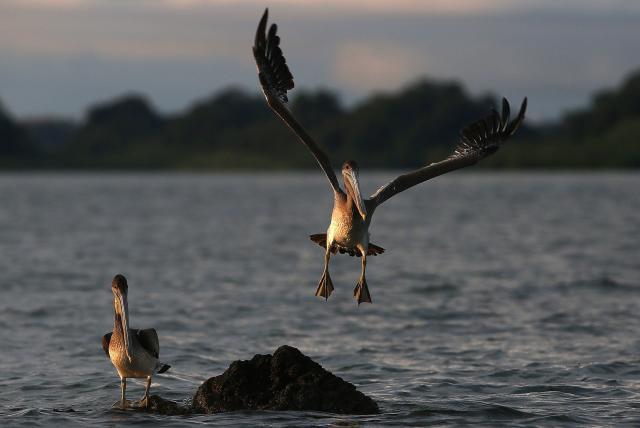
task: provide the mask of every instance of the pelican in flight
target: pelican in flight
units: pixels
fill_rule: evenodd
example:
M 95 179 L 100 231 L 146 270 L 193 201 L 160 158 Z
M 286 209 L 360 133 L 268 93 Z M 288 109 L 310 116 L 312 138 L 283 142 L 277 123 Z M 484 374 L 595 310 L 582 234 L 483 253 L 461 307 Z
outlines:
M 288 100 L 287 91 L 293 89 L 294 81 L 282 52 L 276 24 L 272 24 L 267 33 L 268 8 L 264 13 L 257 28 L 253 50 L 261 86 L 268 105 L 295 134 L 313 155 L 328 179 L 334 195 L 334 204 L 330 224 L 325 234 L 310 235 L 311 240 L 325 248 L 324 269 L 315 294 L 327 299 L 334 289 L 328 269 L 331 254 L 341 253 L 361 257 L 361 274 L 354 291 L 354 296 L 358 303 L 372 302 L 365 276 L 367 257 L 383 253 L 384 249 L 369 242 L 369 228 L 373 214 L 380 205 L 391 197 L 420 183 L 451 171 L 472 165 L 497 151 L 501 144 L 514 134 L 523 121 L 527 103 L 526 97 L 516 118 L 510 123 L 510 105 L 503 97 L 501 114 L 493 110 L 485 117 L 464 128 L 460 134 L 458 143 L 451 155 L 442 161 L 430 164 L 407 174 L 401 175 L 379 189 L 367 199 L 363 198 L 359 184 L 359 168 L 355 161 L 345 161 L 342 166 L 343 190 L 326 155 L 285 106 Z
M 149 404 L 149 391 L 153 374 L 166 372 L 170 366 L 159 361 L 159 340 L 155 329 L 129 329 L 128 303 L 127 298 L 128 286 L 126 278 L 119 273 L 112 279 L 112 292 L 114 296 L 114 304 L 115 314 L 113 331 L 104 335 L 102 339 L 102 345 L 103 349 L 115 367 L 121 379 L 121 399 L 113 405 L 123 409 L 127 407 L 127 402 L 125 398 L 127 378 L 146 378 L 146 386 L 144 395 L 138 406 L 147 408 Z

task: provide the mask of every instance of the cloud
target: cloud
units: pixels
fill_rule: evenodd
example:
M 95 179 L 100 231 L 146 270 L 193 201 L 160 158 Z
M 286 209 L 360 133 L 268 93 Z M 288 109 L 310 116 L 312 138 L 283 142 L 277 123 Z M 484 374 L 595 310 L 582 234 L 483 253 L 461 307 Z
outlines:
M 75 8 L 81 6 L 85 6 L 90 3 L 86 0 L 19 0 L 21 1 L 13 0 L 5 0 L 9 3 L 13 3 L 16 5 L 20 5 L 24 7 L 36 7 L 59 8 Z
M 236 33 L 233 19 L 221 19 L 211 13 L 203 17 L 194 12 L 181 12 L 144 7 L 145 2 L 117 3 L 114 7 L 104 1 L 70 0 L 27 0 L 19 4 L 8 1 L 0 4 L 0 54 L 27 57 L 41 57 L 46 58 L 90 56 L 111 59 L 159 60 L 170 59 L 178 61 L 188 59 L 197 61 L 212 57 L 226 58 L 235 61 L 247 57 L 247 41 L 229 36 Z
M 279 24 L 285 54 L 299 87 L 318 86 L 339 89 L 347 104 L 362 98 L 371 90 L 392 90 L 422 76 L 463 81 L 473 94 L 490 90 L 509 97 L 531 96 L 531 116 L 554 117 L 562 109 L 584 103 L 594 89 L 612 85 L 640 64 L 635 52 L 640 33 L 640 2 L 636 0 L 535 0 L 443 1 L 317 0 L 268 0 L 274 22 Z M 196 98 L 233 83 L 257 91 L 255 71 L 250 50 L 257 21 L 267 1 L 249 0 L 0 0 L 0 98 L 18 114 L 69 113 L 77 116 L 88 103 L 129 89 L 148 93 L 158 107 L 172 112 Z
M 514 3 L 508 0 L 486 0 L 482 1 L 470 0 L 396 0 L 392 1 L 384 0 L 326 0 L 322 1 L 314 0 L 273 0 L 268 3 L 272 8 L 283 7 L 308 10 L 313 9 L 328 12 L 351 12 L 356 13 L 364 11 L 368 13 L 376 12 L 393 13 L 474 13 L 499 10 L 503 10 Z M 198 7 L 217 7 L 231 4 L 261 7 L 265 7 L 265 2 L 257 0 L 161 0 L 160 3 L 165 6 L 184 9 Z
M 86 56 L 117 59 L 154 60 L 168 59 L 177 61 L 188 59 L 197 61 L 212 57 L 233 59 L 246 57 L 238 54 L 238 49 L 226 43 L 217 43 L 213 40 L 209 43 L 193 43 L 160 37 L 154 40 L 128 40 L 124 37 L 115 37 L 108 39 L 95 39 L 91 38 L 72 40 L 60 36 L 47 39 L 26 36 L 8 43 L 0 40 L 0 50 L 23 56 L 58 57 L 73 57 Z
M 365 92 L 373 90 L 388 90 L 398 88 L 407 82 L 425 73 L 425 61 L 421 52 L 405 47 L 383 42 L 346 41 L 337 47 L 332 70 L 333 77 L 339 82 L 358 92 Z
M 395 15 L 418 14 L 477 15 L 507 12 L 562 9 L 570 11 L 609 11 L 613 10 L 640 11 L 640 3 L 635 0 L 566 0 L 562 2 L 555 0 L 383 0 L 272 0 L 267 2 L 263 0 L 132 0 L 125 1 L 104 0 L 2 0 L 7 4 L 19 5 L 25 7 L 48 8 L 116 8 L 143 7 L 150 10 L 196 10 L 229 8 L 246 10 L 263 8 L 267 6 L 276 9 L 280 8 L 292 13 L 313 11 L 322 14 L 358 14 L 362 13 Z

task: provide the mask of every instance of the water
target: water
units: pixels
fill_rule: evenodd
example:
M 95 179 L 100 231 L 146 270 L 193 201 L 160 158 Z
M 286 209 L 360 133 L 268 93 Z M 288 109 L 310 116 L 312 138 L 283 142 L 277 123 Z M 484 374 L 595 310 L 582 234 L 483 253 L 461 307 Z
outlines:
M 375 213 L 371 240 L 389 251 L 369 261 L 367 276 L 374 304 L 356 307 L 351 294 L 359 273 L 359 260 L 340 255 L 330 262 L 336 291 L 327 303 L 312 296 L 322 270 L 322 249 L 307 239 L 308 234 L 326 231 L 332 202 L 328 184 L 318 172 L 301 175 L 138 175 L 104 174 L 0 175 L 0 416 L 3 426 L 71 426 L 128 424 L 274 426 L 372 426 L 477 425 L 536 426 L 640 424 L 640 174 L 451 174 L 395 197 Z M 118 377 L 101 348 L 100 339 L 113 325 L 113 308 L 109 280 L 120 271 L 129 278 L 130 315 L 134 327 L 154 327 L 159 331 L 162 359 L 174 366 L 170 372 L 156 377 L 151 391 L 173 400 L 186 401 L 207 377 L 221 373 L 234 359 L 248 359 L 256 353 L 271 353 L 282 344 L 292 344 L 378 401 L 383 414 L 363 417 L 298 412 L 249 412 L 181 417 L 166 417 L 109 409 L 120 393 Z M 363 174 L 367 195 L 394 174 Z M 127 395 L 134 400 L 143 394 L 142 382 L 131 382 Z

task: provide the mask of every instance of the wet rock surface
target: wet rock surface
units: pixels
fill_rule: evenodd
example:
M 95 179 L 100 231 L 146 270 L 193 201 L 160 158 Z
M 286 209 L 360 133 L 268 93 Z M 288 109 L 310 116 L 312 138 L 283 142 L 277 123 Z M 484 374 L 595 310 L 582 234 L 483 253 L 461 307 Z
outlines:
M 151 395 L 149 398 L 149 406 L 145 410 L 149 412 L 154 413 L 165 415 L 184 415 L 193 413 L 193 409 L 190 407 L 183 406 L 173 401 L 165 399 L 157 395 Z
M 371 414 L 380 413 L 377 404 L 370 398 L 356 390 L 355 386 L 332 374 L 295 348 L 286 345 L 277 349 L 273 355 L 256 355 L 250 360 L 234 361 L 222 375 L 210 378 L 200 386 L 193 399 L 193 411 L 199 413 L 214 413 L 243 410 L 297 410 L 316 411 L 345 414 Z

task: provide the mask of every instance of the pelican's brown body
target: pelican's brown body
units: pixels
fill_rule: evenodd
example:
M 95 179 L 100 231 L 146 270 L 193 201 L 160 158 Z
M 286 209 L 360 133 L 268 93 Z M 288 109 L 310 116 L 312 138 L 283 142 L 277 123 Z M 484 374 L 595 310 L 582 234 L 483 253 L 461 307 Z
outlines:
M 378 255 L 385 250 L 369 242 L 369 228 L 372 216 L 377 207 L 391 197 L 413 186 L 448 172 L 469 166 L 496 152 L 501 144 L 514 134 L 524 119 L 527 102 L 525 97 L 516 119 L 510 123 L 510 105 L 503 97 L 501 115 L 494 110 L 487 116 L 462 129 L 458 144 L 452 154 L 442 161 L 430 164 L 409 173 L 399 176 L 365 200 L 360 193 L 357 164 L 353 161 L 344 162 L 342 170 L 344 191 L 341 187 L 327 156 L 286 107 L 287 91 L 294 89 L 294 81 L 280 47 L 280 38 L 277 34 L 277 26 L 273 23 L 267 32 L 268 10 L 265 10 L 257 28 L 253 50 L 261 86 L 268 105 L 296 135 L 312 154 L 327 177 L 334 193 L 334 205 L 327 233 L 311 235 L 311 239 L 325 248 L 325 262 L 323 274 L 316 290 L 316 296 L 328 298 L 333 289 L 328 269 L 330 255 L 339 252 L 362 257 L 362 268 L 360 278 L 353 293 L 358 303 L 371 301 L 365 277 L 367 255 Z
M 340 253 L 360 257 L 365 250 L 368 255 L 374 256 L 384 253 L 385 249 L 370 242 L 369 228 L 371 221 L 373 212 L 375 208 L 365 201 L 365 205 L 368 214 L 366 219 L 362 219 L 357 209 L 356 203 L 348 194 L 342 193 L 336 193 L 334 199 L 334 204 L 331 215 L 331 221 L 326 233 L 310 235 L 310 239 L 326 249 L 327 241 L 334 243 L 329 247 L 332 254 Z
M 107 353 L 110 359 L 121 378 L 145 378 L 152 375 L 161 368 L 157 366 L 163 364 L 158 361 L 159 354 L 157 333 L 154 328 L 141 330 L 129 329 L 129 335 L 131 362 L 127 356 L 124 335 L 119 316 L 115 316 L 114 329 L 110 336 Z
M 369 232 L 368 230 L 372 216 L 368 215 L 364 220 L 359 214 L 356 203 L 349 195 L 336 193 L 331 218 L 331 222 L 327 230 L 327 241 L 332 242 L 340 248 L 351 249 L 359 249 L 361 254 L 368 251 L 369 237 Z

